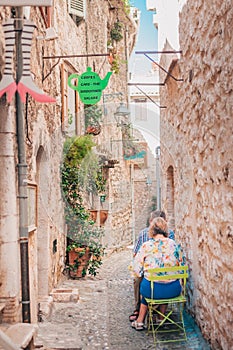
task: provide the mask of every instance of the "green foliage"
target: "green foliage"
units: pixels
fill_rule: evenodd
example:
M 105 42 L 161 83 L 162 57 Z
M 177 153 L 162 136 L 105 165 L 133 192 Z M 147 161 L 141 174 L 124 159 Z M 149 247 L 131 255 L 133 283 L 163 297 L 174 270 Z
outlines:
M 105 192 L 106 186 L 106 184 L 107 180 L 103 177 L 103 175 L 102 171 L 98 171 L 96 174 L 95 182 L 96 186 L 96 191 L 97 189 L 98 194 L 100 194 L 104 192 Z
M 69 109 L 68 110 L 68 124 L 71 125 L 73 121 L 74 118 L 73 115 Z
M 129 15 L 130 11 L 130 5 L 131 7 L 130 2 L 130 0 L 122 0 L 125 13 L 128 15 Z
M 69 269 L 73 271 L 77 270 L 78 266 L 80 265 L 80 261 L 85 254 L 86 250 L 90 253 L 90 257 L 86 264 L 87 265 L 83 267 L 82 274 L 84 277 L 88 271 L 92 275 L 96 276 L 97 272 L 97 269 L 101 266 L 102 262 L 102 258 L 104 254 L 104 248 L 101 242 L 101 238 L 105 232 L 100 228 L 94 227 L 92 222 L 90 221 L 82 225 L 79 232 L 69 236 L 69 243 L 67 247 L 67 252 L 74 250 L 77 248 L 83 248 L 83 250 L 76 252 L 77 256 L 73 265 L 69 265 Z
M 122 40 L 123 36 L 122 34 L 123 24 L 121 22 L 117 21 L 118 22 L 115 22 L 113 27 L 110 32 L 110 36 L 112 41 L 116 41 L 117 42 L 121 40 Z
M 88 247 L 91 254 L 91 258 L 88 262 L 87 269 L 92 275 L 96 275 L 96 270 L 101 264 L 101 257 L 104 253 L 104 249 L 100 241 L 103 234 L 103 230 L 94 226 L 94 222 L 90 219 L 90 215 L 83 204 L 83 194 L 90 192 L 93 192 L 97 194 L 100 188 L 100 184 L 104 185 L 105 180 L 101 178 L 101 173 L 102 174 L 97 155 L 92 151 L 92 147 L 96 145 L 89 134 L 84 136 L 68 138 L 67 139 L 64 144 L 64 159 L 61 169 L 62 187 L 65 205 L 65 217 L 68 230 L 68 241 L 67 252 L 78 247 Z M 67 267 L 70 269 L 77 269 L 78 260 L 73 266 Z
M 118 56 L 115 56 L 112 62 L 111 67 L 111 71 L 115 73 L 116 74 L 118 74 L 120 70 L 120 61 Z
M 82 277 L 84 277 L 88 271 L 90 275 L 96 276 L 98 268 L 102 265 L 102 258 L 104 254 L 105 249 L 98 239 L 101 237 L 98 237 L 96 228 L 91 231 L 87 230 L 88 235 L 88 239 L 86 245 L 80 241 L 70 241 L 70 243 L 67 247 L 67 253 L 74 249 L 77 256 L 73 264 L 69 264 L 68 267 L 69 270 L 74 272 L 78 269 L 85 254 L 87 250 L 90 256 L 86 262 L 86 265 L 83 265 L 82 273 Z M 77 248 L 84 248 L 80 251 L 76 251 Z M 81 237 L 80 233 L 78 237 Z
M 103 114 L 102 108 L 96 104 L 94 105 L 85 105 L 85 111 L 84 109 L 85 119 L 85 128 L 87 128 L 87 126 L 96 126 L 98 127 L 102 118 Z
M 71 169 L 78 168 L 78 167 L 85 157 L 91 150 L 94 145 L 95 147 L 95 143 L 92 140 L 91 136 L 87 135 L 86 135 L 78 137 L 76 136 L 69 138 L 67 138 L 64 145 L 64 156 L 65 154 L 64 165 L 65 167 Z
M 78 174 L 79 178 L 79 184 L 81 189 L 88 193 L 92 193 L 97 195 L 98 193 L 96 180 L 98 172 L 100 171 L 99 160 L 98 156 L 93 152 L 89 152 L 85 157 L 81 164 L 79 168 Z

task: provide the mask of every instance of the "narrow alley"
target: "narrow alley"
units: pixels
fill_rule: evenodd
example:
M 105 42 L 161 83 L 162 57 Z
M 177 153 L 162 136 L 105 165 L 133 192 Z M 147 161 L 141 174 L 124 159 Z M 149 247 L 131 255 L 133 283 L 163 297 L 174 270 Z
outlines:
M 46 319 L 39 323 L 38 334 L 36 341 L 37 347 L 44 350 L 126 350 L 139 350 L 154 349 L 153 338 L 151 334 L 148 336 L 146 331 L 139 332 L 132 328 L 130 323 L 128 317 L 133 310 L 133 286 L 132 279 L 127 268 L 131 258 L 131 252 L 128 248 L 114 253 L 105 259 L 99 273 L 95 278 L 89 277 L 78 280 L 67 279 L 59 288 L 62 292 L 78 289 L 79 300 L 72 302 L 54 302 L 50 318 Z M 186 315 L 185 320 L 188 339 L 187 343 L 166 343 L 162 345 L 157 345 L 156 349 L 185 349 L 206 350 L 210 349 L 209 345 L 204 341 L 199 329 L 195 324 L 190 316 Z
M 133 279 L 128 268 L 132 257 L 130 245 L 135 246 L 139 232 L 143 242 L 158 235 L 162 254 L 154 256 L 155 248 L 149 241 L 139 255 L 136 276 L 140 276 L 143 264 L 144 281 L 149 290 L 150 268 L 157 264 L 172 267 L 168 272 L 179 271 L 179 277 L 174 276 L 169 287 L 180 303 L 186 303 L 185 323 L 188 339 L 182 343 L 164 343 L 157 345 L 156 349 L 233 350 L 233 258 L 233 90 L 232 86 L 233 66 L 233 0 L 0 0 L 0 320 L 0 350 L 138 350 L 155 349 L 153 336 L 143 328 L 147 307 L 143 306 L 135 327 L 141 327 L 141 332 L 134 329 L 128 319 L 135 309 Z M 165 285 L 155 285 L 153 300 L 149 305 L 149 328 L 153 322 L 166 331 L 170 305 L 174 303 Z M 169 229 L 175 234 L 175 240 L 183 249 L 189 271 L 186 296 L 180 294 L 179 278 L 185 280 L 188 274 L 177 267 L 183 259 L 180 247 L 166 238 Z M 160 226 L 145 230 L 149 226 L 151 211 L 160 211 Z M 171 323 L 180 325 L 180 334 L 184 326 L 182 314 L 172 314 Z M 170 276 L 157 275 L 154 283 L 163 284 Z M 72 274 L 89 275 L 76 280 L 66 275 Z M 169 306 L 159 304 L 157 298 L 167 298 Z M 165 332 L 160 336 L 168 337 Z

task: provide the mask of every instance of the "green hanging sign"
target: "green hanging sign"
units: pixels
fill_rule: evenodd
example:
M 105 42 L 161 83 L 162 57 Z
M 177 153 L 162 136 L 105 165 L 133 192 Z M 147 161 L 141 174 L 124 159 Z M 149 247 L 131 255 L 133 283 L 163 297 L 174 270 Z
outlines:
M 68 86 L 73 89 L 79 92 L 79 94 L 81 101 L 85 104 L 91 104 L 89 105 L 96 104 L 101 98 L 102 94 L 102 90 L 104 90 L 105 89 L 107 85 L 112 72 L 108 72 L 104 79 L 101 80 L 101 79 L 98 74 L 92 71 L 91 67 L 87 67 L 87 70 L 79 76 L 77 74 L 73 74 L 69 76 L 68 81 Z M 72 84 L 72 79 L 78 79 L 78 85 L 76 86 Z

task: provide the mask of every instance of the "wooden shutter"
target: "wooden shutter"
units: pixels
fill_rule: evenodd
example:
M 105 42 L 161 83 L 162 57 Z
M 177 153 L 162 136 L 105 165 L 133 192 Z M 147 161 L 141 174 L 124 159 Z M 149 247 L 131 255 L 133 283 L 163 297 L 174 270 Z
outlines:
M 61 65 L 61 93 L 62 111 L 61 117 L 62 131 L 66 130 L 65 129 L 65 121 L 67 120 L 68 116 L 68 70 L 64 63 L 62 64 Z
M 74 70 L 69 67 L 66 63 L 62 63 L 61 66 L 61 101 L 62 105 L 61 110 L 61 119 L 62 131 L 69 131 L 69 109 L 73 115 L 74 119 L 72 124 L 74 124 L 75 128 L 75 133 L 78 134 L 81 128 L 79 117 L 79 92 L 68 87 L 68 78 L 70 74 L 74 73 Z M 77 80 L 72 83 L 77 86 L 78 81 Z
M 68 0 L 68 9 L 69 13 L 74 15 L 78 17 L 84 17 L 85 9 L 85 0 Z
M 39 7 L 40 11 L 45 23 L 46 27 L 46 28 L 51 27 L 51 20 L 52 12 L 50 7 Z

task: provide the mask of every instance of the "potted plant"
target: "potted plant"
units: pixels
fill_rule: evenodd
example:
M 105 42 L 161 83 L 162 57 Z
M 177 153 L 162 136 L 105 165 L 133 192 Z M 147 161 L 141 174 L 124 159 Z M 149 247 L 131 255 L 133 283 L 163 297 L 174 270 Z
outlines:
M 64 145 L 64 159 L 61 169 L 62 185 L 65 207 L 65 216 L 67 227 L 67 268 L 72 278 L 85 276 L 88 273 L 95 276 L 102 262 L 101 260 L 104 254 L 104 248 L 101 242 L 101 238 L 103 235 L 103 230 L 95 226 L 94 222 L 91 218 L 89 213 L 84 204 L 84 198 L 86 193 L 91 192 L 98 194 L 99 185 L 103 186 L 103 181 L 101 182 L 99 178 L 101 170 L 97 157 L 91 149 L 95 144 L 92 140 L 90 135 L 85 135 L 79 137 L 67 138 Z
M 103 234 L 103 230 L 99 228 L 93 226 L 93 222 L 90 221 L 80 227 L 78 232 L 70 234 L 68 238 L 67 253 L 68 251 L 68 260 L 67 264 L 69 272 L 70 277 L 75 278 L 79 278 L 84 277 L 88 273 L 93 276 L 96 276 L 98 268 L 102 265 L 102 258 L 104 254 L 104 248 L 100 240 Z

